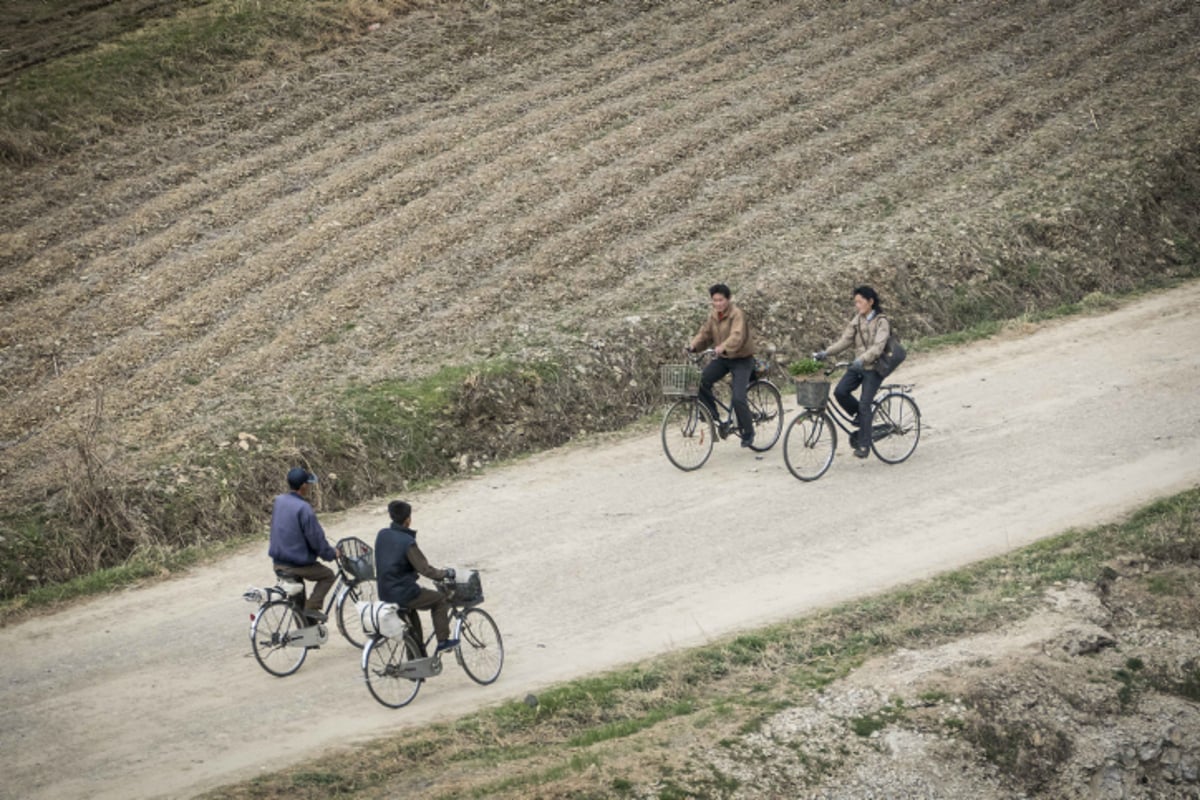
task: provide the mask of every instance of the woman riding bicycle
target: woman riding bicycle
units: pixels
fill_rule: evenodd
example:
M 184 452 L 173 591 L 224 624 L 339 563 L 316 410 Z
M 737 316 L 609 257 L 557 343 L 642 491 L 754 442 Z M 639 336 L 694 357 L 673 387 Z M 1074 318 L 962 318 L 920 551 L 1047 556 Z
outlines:
M 863 285 L 856 288 L 853 293 L 855 312 L 839 339 L 824 350 L 813 354 L 818 361 L 853 346 L 855 358 L 834 391 L 835 398 L 861 431 L 870 429 L 872 403 L 883 379 L 875 369 L 876 361 L 886 348 L 890 332 L 890 324 L 884 315 L 880 299 L 872 287 Z M 859 439 L 854 445 L 854 455 L 859 458 L 867 458 L 870 452 L 870 442 Z M 860 398 L 856 399 L 850 392 L 861 386 Z
M 729 287 L 724 284 L 716 284 L 709 288 L 712 310 L 686 350 L 690 353 L 712 343 L 717 357 L 705 367 L 701 375 L 698 397 L 710 412 L 712 419 L 718 419 L 712 388 L 713 384 L 728 373 L 732 373 L 732 405 L 742 437 L 742 447 L 751 447 L 754 440 L 754 426 L 748 402 L 748 386 L 755 366 L 753 337 L 745 312 L 733 304 Z

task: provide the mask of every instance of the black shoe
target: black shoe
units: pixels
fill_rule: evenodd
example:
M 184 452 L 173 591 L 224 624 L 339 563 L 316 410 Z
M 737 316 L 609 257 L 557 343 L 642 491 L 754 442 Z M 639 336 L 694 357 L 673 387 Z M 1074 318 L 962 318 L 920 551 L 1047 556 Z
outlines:
M 307 619 L 317 622 L 323 622 L 327 621 L 327 617 L 323 612 L 316 610 L 305 609 L 303 613 Z
M 741 447 L 746 448 L 751 448 L 753 445 L 753 440 L 754 442 L 753 436 L 749 438 L 743 438 L 741 441 Z
M 867 447 L 854 447 L 854 456 L 861 459 L 864 459 L 868 457 L 870 453 L 870 449 Z
M 718 425 L 718 433 L 721 440 L 726 440 L 732 429 L 732 424 L 727 422 L 723 422 Z

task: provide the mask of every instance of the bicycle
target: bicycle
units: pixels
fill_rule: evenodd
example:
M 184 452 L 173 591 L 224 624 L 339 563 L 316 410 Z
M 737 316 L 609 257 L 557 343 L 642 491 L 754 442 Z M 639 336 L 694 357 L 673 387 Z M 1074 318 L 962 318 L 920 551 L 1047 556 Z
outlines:
M 422 646 L 418 645 L 405 618 L 414 611 L 399 608 L 396 604 L 377 602 L 359 603 L 358 607 L 364 630 L 371 638 L 363 650 L 361 664 L 368 690 L 379 703 L 390 708 L 400 708 L 412 702 L 424 681 L 442 674 L 442 653 L 426 654 L 435 637 L 431 633 Z M 439 588 L 446 593 L 451 603 L 451 638 L 460 642 L 453 650 L 457 661 L 469 678 L 481 685 L 488 685 L 498 680 L 504 661 L 503 639 L 493 618 L 479 606 L 484 600 L 478 571 L 455 572 L 457 577 L 439 582 Z
M 792 420 L 784 437 L 784 460 L 790 472 L 801 481 L 816 481 L 831 467 L 837 445 L 837 427 L 845 432 L 853 445 L 856 436 L 863 432 L 853 430 L 854 422 L 838 403 L 829 403 L 830 380 L 820 381 L 797 381 L 797 400 L 802 412 Z M 890 465 L 899 464 L 910 457 L 918 445 L 921 429 L 920 411 L 911 394 L 915 384 L 883 384 L 872 405 L 871 428 L 871 449 L 880 460 Z M 838 362 L 823 371 L 826 378 L 837 370 L 849 366 L 850 362 Z
M 727 402 L 713 394 L 719 417 L 716 421 L 698 396 L 700 381 L 700 365 L 715 356 L 715 350 L 709 349 L 689 356 L 690 364 L 662 365 L 662 391 L 665 396 L 676 398 L 664 414 L 661 429 L 661 442 L 666 455 L 673 465 L 684 471 L 692 471 L 701 467 L 710 458 L 715 438 L 726 439 L 730 433 L 741 433 L 735 422 L 731 401 Z M 770 363 L 757 358 L 746 393 L 754 428 L 754 439 L 749 448 L 757 452 L 769 450 L 778 440 L 783 427 L 783 410 L 781 394 L 776 386 L 766 377 L 770 369 Z
M 304 582 L 283 570 L 276 570 L 277 585 L 264 589 L 252 587 L 243 594 L 243 598 L 259 606 L 251 615 L 250 638 L 256 661 L 270 674 L 281 677 L 293 674 L 302 666 L 309 649 L 315 649 L 328 642 L 328 631 L 324 622 L 308 623 L 304 615 L 305 593 Z M 372 549 L 361 540 L 354 537 L 340 539 L 335 546 L 338 566 L 337 581 L 328 596 L 324 611 L 326 619 L 335 610 L 339 632 L 354 646 L 362 649 L 367 639 L 359 632 L 356 603 L 376 599 L 375 569 Z

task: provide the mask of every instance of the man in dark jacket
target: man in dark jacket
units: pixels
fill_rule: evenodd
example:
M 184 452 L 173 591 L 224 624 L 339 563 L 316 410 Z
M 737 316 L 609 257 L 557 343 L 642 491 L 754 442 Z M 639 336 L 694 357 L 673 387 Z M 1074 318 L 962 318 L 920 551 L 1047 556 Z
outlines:
M 335 581 L 336 575 L 330 568 L 318 563 L 318 558 L 330 561 L 336 560 L 336 551 L 327 542 L 324 531 L 309 501 L 312 488 L 317 482 L 317 477 L 303 468 L 297 467 L 288 471 L 287 480 L 291 492 L 277 496 L 274 501 L 270 532 L 269 554 L 276 570 L 303 580 L 314 581 L 313 591 L 306 599 L 304 613 L 311 620 L 326 621 L 322 609 L 325 598 Z
M 402 500 L 394 500 L 387 506 L 391 524 L 378 532 L 375 547 L 376 566 L 378 575 L 378 592 L 380 600 L 397 604 L 411 612 L 421 609 L 430 610 L 438 643 L 437 652 L 451 650 L 459 644 L 458 639 L 450 639 L 449 616 L 449 604 L 442 592 L 419 586 L 417 582 L 418 574 L 434 581 L 454 577 L 454 569 L 438 569 L 431 566 L 416 543 L 416 531 L 411 529 L 411 506 Z M 418 641 L 421 637 L 419 625 L 414 612 L 412 617 L 416 624 Z

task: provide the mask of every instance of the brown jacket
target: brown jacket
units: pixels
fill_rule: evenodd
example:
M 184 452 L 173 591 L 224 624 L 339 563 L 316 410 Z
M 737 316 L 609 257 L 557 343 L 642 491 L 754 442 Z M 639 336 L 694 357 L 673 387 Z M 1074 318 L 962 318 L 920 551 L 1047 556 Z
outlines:
M 874 369 L 875 362 L 885 349 L 890 333 L 890 324 L 883 314 L 875 314 L 869 320 L 856 312 L 847 325 L 841 337 L 827 348 L 827 352 L 835 355 L 853 344 L 856 358 L 862 360 L 864 369 Z
M 723 317 L 719 317 L 715 310 L 710 311 L 709 315 L 690 344 L 691 350 L 697 350 L 709 345 L 715 347 L 721 344 L 724 348 L 724 358 L 741 358 L 753 356 L 755 351 L 751 329 L 745 314 L 740 308 L 730 303 Z

